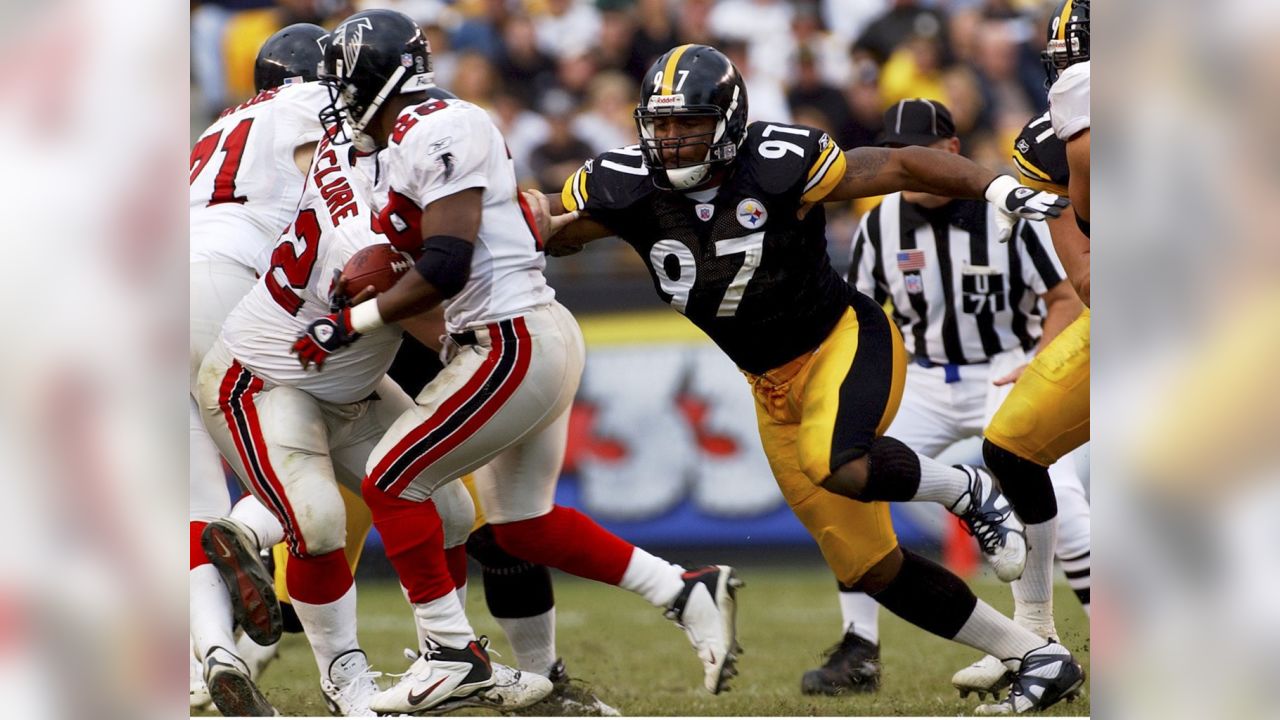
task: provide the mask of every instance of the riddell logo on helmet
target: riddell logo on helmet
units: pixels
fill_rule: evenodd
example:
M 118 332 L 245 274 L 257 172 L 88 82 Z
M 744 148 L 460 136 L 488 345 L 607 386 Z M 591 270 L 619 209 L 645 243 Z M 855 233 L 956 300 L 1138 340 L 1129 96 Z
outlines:
M 651 110 L 663 108 L 683 108 L 685 103 L 685 98 L 683 94 L 675 94 L 671 95 L 654 95 L 649 98 L 648 107 Z

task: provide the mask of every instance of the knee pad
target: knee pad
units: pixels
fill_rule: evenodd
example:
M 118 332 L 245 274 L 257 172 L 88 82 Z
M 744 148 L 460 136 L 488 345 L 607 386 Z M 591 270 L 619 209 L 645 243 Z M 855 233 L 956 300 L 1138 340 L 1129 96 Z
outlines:
M 1000 488 L 1021 521 L 1027 524 L 1036 524 L 1049 521 L 1057 516 L 1057 503 L 1048 468 L 1032 461 L 1022 458 L 988 440 L 983 442 L 983 455 L 985 464 L 999 482 Z
M 867 501 L 903 502 L 911 500 L 919 490 L 921 469 L 918 455 L 903 443 L 893 437 L 883 436 L 874 440 L 868 453 L 868 477 L 860 500 Z
M 431 500 L 435 503 L 442 520 L 444 533 L 444 545 L 446 549 L 460 546 L 467 542 L 475 521 L 475 505 L 470 495 L 460 480 L 455 480 L 442 486 L 432 493 Z

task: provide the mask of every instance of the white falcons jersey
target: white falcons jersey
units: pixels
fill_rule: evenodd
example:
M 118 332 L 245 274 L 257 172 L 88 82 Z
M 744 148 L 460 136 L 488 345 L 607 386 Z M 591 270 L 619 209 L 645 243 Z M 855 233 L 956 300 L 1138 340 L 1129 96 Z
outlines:
M 270 267 L 224 321 L 221 339 L 234 357 L 255 374 L 274 384 L 295 387 L 329 403 L 352 403 L 369 397 L 390 365 L 403 337 L 400 328 L 392 324 L 360 337 L 359 341 L 328 358 L 321 373 L 313 369 L 304 371 L 290 347 L 314 320 L 330 314 L 335 281 L 351 256 L 366 246 L 387 242 L 372 230 L 371 191 L 375 160 L 366 156 L 353 165 L 353 145 L 332 146 L 325 139 L 317 149 L 295 219 L 270 253 Z
M 1090 61 L 1068 66 L 1052 85 L 1049 95 L 1051 122 L 1056 135 L 1065 141 L 1090 128 Z
M 318 112 L 330 102 L 327 89 L 313 81 L 266 90 L 241 105 L 226 111 L 200 138 L 192 149 L 190 171 L 190 203 L 191 261 L 223 261 L 237 263 L 258 273 L 264 272 L 271 246 L 296 213 L 304 178 L 293 158 L 296 147 L 316 141 L 323 135 Z
M 381 153 L 382 171 L 376 195 L 380 206 L 379 227 L 399 249 L 421 248 L 421 210 L 435 200 L 472 188 L 483 188 L 483 205 L 480 229 L 475 245 L 469 280 L 461 292 L 445 303 L 446 326 L 450 333 L 517 316 L 555 298 L 543 275 L 545 259 L 536 233 L 518 195 L 514 165 L 501 134 L 484 110 L 466 101 L 433 99 L 405 111 L 398 119 L 387 149 Z

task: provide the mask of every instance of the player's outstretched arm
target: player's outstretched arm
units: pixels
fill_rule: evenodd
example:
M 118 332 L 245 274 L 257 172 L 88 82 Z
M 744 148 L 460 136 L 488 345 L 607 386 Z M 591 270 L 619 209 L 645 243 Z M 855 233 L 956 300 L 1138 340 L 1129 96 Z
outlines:
M 912 146 L 896 149 L 864 147 L 845 151 L 845 175 L 820 202 L 843 201 L 906 190 L 960 198 L 985 198 L 1007 213 L 1023 218 L 1038 220 L 1059 215 L 1067 200 L 1057 195 L 1024 187 L 1013 177 L 994 173 L 962 156 L 930 148 Z
M 555 257 L 570 255 L 580 251 L 586 243 L 615 234 L 605 226 L 591 219 L 578 210 L 566 212 L 560 196 L 548 196 L 535 189 L 524 191 L 526 201 L 533 215 L 535 223 L 543 240 L 544 252 L 548 255 Z

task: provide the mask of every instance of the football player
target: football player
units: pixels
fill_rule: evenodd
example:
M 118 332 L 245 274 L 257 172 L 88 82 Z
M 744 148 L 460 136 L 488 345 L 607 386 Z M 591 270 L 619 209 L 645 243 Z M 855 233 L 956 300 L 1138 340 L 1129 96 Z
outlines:
M 276 32 L 260 48 L 254 72 L 258 95 L 237 107 L 229 109 L 198 138 L 190 157 L 190 391 L 195 394 L 197 371 L 227 315 L 266 268 L 266 255 L 295 212 L 314 147 L 322 131 L 317 115 L 327 101 L 327 92 L 315 81 L 321 53 L 319 43 L 328 33 L 318 25 L 296 24 Z M 206 524 L 228 513 L 230 501 L 218 451 L 209 437 L 193 398 L 190 402 L 190 609 L 193 656 L 203 663 L 202 678 L 192 677 L 192 703 L 198 703 L 207 695 L 202 682 L 212 673 L 218 676 L 212 700 L 224 713 L 235 715 L 269 711 L 269 706 L 236 689 L 247 681 L 250 669 L 233 642 L 233 601 L 247 636 L 266 646 L 279 637 L 278 619 L 273 623 L 268 604 L 251 620 L 238 596 L 230 596 L 200 543 Z M 254 499 L 239 502 L 232 514 L 242 526 L 268 546 L 280 539 L 280 523 Z
M 324 118 L 357 150 L 382 149 L 379 193 L 387 195 L 377 226 L 397 246 L 418 258 L 415 268 L 380 296 L 313 321 L 292 345 L 302 367 L 343 365 L 344 349 L 388 323 L 412 317 L 444 302 L 449 347 L 447 367 L 417 396 L 417 404 L 397 420 L 370 457 L 362 490 L 391 562 L 408 594 L 422 650 L 398 684 L 372 699 L 371 706 L 377 712 L 419 712 L 492 682 L 488 654 L 462 611 L 442 551 L 441 520 L 431 499 L 451 479 L 475 471 L 476 488 L 498 546 L 519 558 L 632 590 L 657 606 L 686 631 L 702 662 L 704 687 L 718 693 L 735 670 L 735 574 L 728 566 L 706 566 L 688 572 L 617 538 L 577 511 L 554 505 L 553 498 L 566 443 L 570 405 L 580 379 L 585 351 L 579 327 L 545 283 L 540 239 L 517 192 L 514 169 L 503 138 L 482 108 L 453 98 L 434 97 L 429 48 L 418 26 L 395 11 L 375 10 L 354 14 L 335 30 L 325 57 L 325 77 L 334 99 Z
M 1044 58 L 1050 89 L 1050 119 L 1054 134 L 1065 143 L 1075 229 L 1062 218 L 1050 226 L 1054 241 L 1070 280 L 1086 306 L 1081 315 L 1033 359 L 987 427 L 983 448 L 984 460 L 1001 483 L 1012 506 L 1026 525 L 1029 549 L 1024 576 L 1013 585 L 1016 618 L 1042 637 L 1055 637 L 1052 592 L 1058 508 L 1047 467 L 1089 440 L 1090 334 L 1088 248 L 1089 222 L 1089 0 L 1063 0 L 1050 21 Z M 1007 699 L 979 709 L 991 713 L 1023 712 L 1041 707 L 1039 692 L 1047 690 L 1043 678 L 1017 677 Z
M 963 582 L 940 566 L 899 547 L 889 518 L 888 501 L 935 501 L 952 508 L 965 521 L 1004 580 L 1018 577 L 1025 551 L 1019 526 L 988 476 L 966 467 L 943 467 L 882 434 L 896 412 L 905 373 L 905 348 L 893 322 L 874 301 L 853 291 L 831 266 L 826 253 L 824 203 L 905 190 L 989 200 L 1003 223 L 1058 214 L 1067 201 L 994 174 L 957 155 L 920 147 L 839 149 L 826 133 L 811 127 L 746 121 L 748 97 L 741 74 L 723 54 L 708 46 L 684 45 L 667 52 L 646 72 L 635 117 L 641 144 L 605 153 L 587 162 L 564 186 L 549 251 L 572 252 L 593 239 L 615 235 L 633 246 L 647 265 L 659 296 L 705 331 L 742 369 L 753 387 L 763 447 L 786 500 L 816 540 L 839 581 L 874 596 L 883 606 L 923 629 L 994 654 L 1021 677 L 1041 674 L 1038 707 L 1050 706 L 1076 687 L 1082 671 L 1067 649 L 1019 626 L 976 598 Z M 538 223 L 554 228 L 543 214 L 557 210 L 538 197 Z

